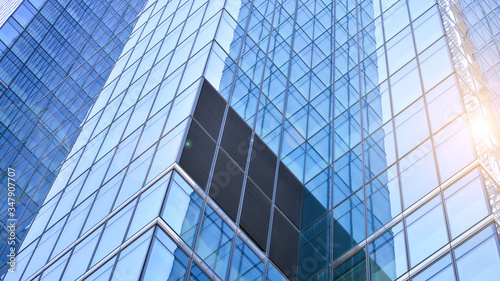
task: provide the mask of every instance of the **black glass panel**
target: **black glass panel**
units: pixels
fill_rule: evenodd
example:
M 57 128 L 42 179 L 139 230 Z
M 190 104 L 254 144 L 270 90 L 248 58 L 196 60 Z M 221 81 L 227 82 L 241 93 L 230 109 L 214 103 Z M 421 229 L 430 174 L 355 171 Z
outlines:
M 207 184 L 212 161 L 214 156 L 215 148 L 215 143 L 209 136 L 200 126 L 195 120 L 193 120 L 190 127 L 179 163 L 182 168 L 190 175 L 195 182 L 205 189 Z
M 194 117 L 206 130 L 215 140 L 217 140 L 223 117 L 226 103 L 223 99 L 218 93 L 208 82 L 204 81 L 197 104 L 195 110 Z
M 238 114 L 231 108 L 229 108 L 224 130 L 223 136 L 221 141 L 221 145 L 230 156 L 244 169 L 245 167 L 251 136 L 252 130 Z
M 212 179 L 210 190 L 210 195 L 234 221 L 236 221 L 243 180 L 243 172 L 234 161 L 231 160 L 222 149 L 220 149 L 218 155 Z
M 276 204 L 295 225 L 300 229 L 301 215 L 301 211 L 303 191 L 303 186 L 301 183 L 284 164 L 280 162 L 278 177 L 277 189 L 276 198 Z
M 275 169 L 277 161 L 276 157 L 273 153 L 256 134 L 254 138 L 252 151 L 250 164 L 249 169 L 249 175 L 251 179 L 255 181 L 255 182 L 268 197 L 272 198 L 274 182 L 275 174 Z
M 267 242 L 267 238 L 269 226 L 271 206 L 271 202 L 261 190 L 251 181 L 247 180 L 244 199 L 241 216 L 240 225 L 245 232 L 250 236 L 263 251 L 265 251 Z
M 297 280 L 297 273 L 299 241 L 299 233 L 287 219 L 276 209 L 275 209 L 273 221 L 270 250 L 270 258 L 290 280 Z

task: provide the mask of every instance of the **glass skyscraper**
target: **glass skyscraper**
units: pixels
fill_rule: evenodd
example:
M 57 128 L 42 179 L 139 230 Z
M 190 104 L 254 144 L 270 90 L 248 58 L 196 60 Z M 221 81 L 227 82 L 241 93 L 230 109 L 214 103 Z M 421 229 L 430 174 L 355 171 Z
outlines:
M 16 241 L 17 247 L 24 238 L 34 216 L 41 205 L 58 172 L 61 163 L 67 155 L 77 136 L 81 122 L 102 87 L 133 28 L 133 21 L 141 10 L 144 1 L 48 1 L 11 1 L 1 8 L 7 10 L 17 8 L 10 18 L 2 18 L 0 30 L 0 149 L 2 154 L 0 162 L 1 178 L 5 185 L 1 190 L 0 235 L 2 239 L 0 243 L 2 270 L 5 271 L 5 262 L 10 251 L 6 238 L 11 234 L 7 227 L 13 217 L 17 220 Z M 14 216 L 10 216 L 8 200 L 7 174 L 13 168 L 16 172 L 16 176 L 13 180 L 17 181 L 15 196 L 17 202 Z
M 493 0 L 353 0 L 333 1 L 311 0 L 165 0 L 133 1 L 49 0 L 36 3 L 25 0 L 0 29 L 2 96 L 2 172 L 14 167 L 19 191 L 15 211 L 20 226 L 16 231 L 18 244 L 22 242 L 14 263 L 4 265 L 4 280 L 459 280 L 498 280 L 500 273 L 500 76 L 500 4 Z M 9 238 L 7 187 L 2 190 L 4 205 L 4 241 Z M 66 14 L 76 22 L 58 22 Z M 10 249 L 6 244 L 2 256 L 5 261 Z M 20 8 L 33 11 L 30 17 Z M 74 30 L 86 30 L 86 37 Z

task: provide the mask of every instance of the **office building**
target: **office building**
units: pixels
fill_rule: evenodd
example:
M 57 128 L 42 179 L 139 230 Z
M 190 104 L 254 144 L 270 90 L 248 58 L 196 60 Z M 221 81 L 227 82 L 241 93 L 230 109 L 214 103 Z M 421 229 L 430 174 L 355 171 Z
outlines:
M 143 5 L 123 48 L 81 122 L 77 135 L 23 241 L 15 263 L 16 273 L 7 273 L 5 280 L 437 280 L 495 280 L 500 276 L 499 211 L 499 76 L 500 7 L 494 0 L 390 0 L 386 1 L 258 0 L 151 0 Z
M 0 14 L 11 10 L 12 16 L 0 19 L 0 142 L 1 158 L 0 163 L 1 179 L 5 184 L 1 190 L 0 249 L 2 267 L 0 272 L 5 273 L 5 263 L 11 247 L 7 243 L 9 219 L 15 218 L 17 227 L 15 234 L 15 243 L 20 245 L 37 211 L 40 207 L 59 170 L 59 166 L 67 155 L 78 134 L 80 125 L 88 110 L 95 100 L 133 28 L 133 22 L 145 1 L 50 1 L 10 1 L 0 8 Z M 15 169 L 16 191 L 11 198 L 16 200 L 14 217 L 9 215 L 8 208 L 7 170 Z

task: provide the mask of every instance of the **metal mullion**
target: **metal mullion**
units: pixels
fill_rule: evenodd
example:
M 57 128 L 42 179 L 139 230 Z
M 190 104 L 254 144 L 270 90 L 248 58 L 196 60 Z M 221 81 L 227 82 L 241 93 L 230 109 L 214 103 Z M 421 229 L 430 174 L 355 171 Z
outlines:
M 381 23 L 383 44 L 382 48 L 384 48 L 387 79 L 388 90 L 390 101 L 391 119 L 387 122 L 392 124 L 393 137 L 395 146 L 395 153 L 396 159 L 395 166 L 397 170 L 397 174 L 399 193 L 399 197 L 401 210 L 401 214 L 392 219 L 392 222 L 400 216 L 402 216 L 399 218 L 403 224 L 403 228 L 402 233 L 404 238 L 405 244 L 405 251 L 406 263 L 407 271 L 410 267 L 408 238 L 407 237 L 405 220 L 403 216 L 404 209 L 402 184 L 401 169 L 400 158 L 397 143 L 395 119 L 393 99 L 392 96 L 391 74 L 389 68 L 388 54 L 387 43 L 388 42 L 385 33 L 385 25 L 384 21 L 385 17 L 385 12 L 382 5 L 382 0 L 379 0 L 380 10 L 380 19 Z M 373 234 L 377 234 L 376 230 Z M 369 253 L 366 254 L 369 256 Z
M 334 88 L 335 80 L 335 71 L 336 67 L 335 52 L 337 46 L 336 37 L 337 36 L 336 27 L 339 23 L 335 17 L 336 13 L 336 6 L 333 1 L 331 4 L 331 12 L 333 13 L 333 17 L 331 17 L 331 25 L 332 31 L 331 48 L 329 52 L 329 58 L 331 66 L 331 82 L 329 87 L 332 91 L 330 108 L 331 120 L 328 125 L 331 131 L 330 136 L 331 141 L 330 148 L 330 153 L 331 161 L 328 166 L 331 172 L 329 188 L 329 209 L 326 213 L 326 216 L 329 216 L 329 222 L 330 226 L 329 233 L 330 244 L 327 250 L 329 256 L 327 268 L 329 278 L 332 278 L 333 274 L 331 265 L 333 262 L 335 238 L 334 232 L 335 228 L 334 207 L 334 192 L 335 186 L 334 182 L 335 174 L 334 168 L 335 156 L 335 96 Z
M 362 187 L 363 191 L 364 230 L 364 235 L 365 241 L 368 234 L 368 214 L 367 201 L 366 178 L 366 163 L 364 127 L 363 116 L 363 99 L 364 93 L 362 93 L 361 72 L 361 52 L 365 51 L 361 48 L 360 39 L 360 23 L 360 15 L 362 7 L 357 2 L 355 8 L 356 14 L 356 25 L 357 31 L 356 36 L 357 50 L 357 59 L 358 81 L 359 93 L 360 123 L 361 155 L 363 183 Z M 365 243 L 365 272 L 367 281 L 370 281 L 371 278 L 370 273 L 370 265 L 369 261 L 370 259 L 369 244 Z
M 447 238 L 448 243 L 452 240 L 452 236 L 451 231 L 449 225 L 449 220 L 447 212 L 445 206 L 445 199 L 441 188 L 440 187 L 438 196 L 440 197 L 441 209 L 446 226 Z M 416 40 L 414 32 L 413 21 L 411 17 L 409 5 L 406 3 L 408 15 L 410 17 L 410 21 L 409 25 L 411 34 L 414 47 L 414 51 L 416 55 L 415 59 L 417 63 L 417 67 L 420 74 L 422 73 L 421 66 L 420 58 L 416 46 Z M 439 165 L 437 162 L 437 155 L 436 151 L 437 147 L 434 140 L 435 133 L 434 135 L 430 131 L 430 142 L 432 146 L 432 150 L 433 158 L 438 181 L 441 185 L 443 179 L 441 177 L 439 171 L 436 171 L 439 167 Z M 426 114 L 426 118 L 428 129 L 431 130 L 430 117 L 428 106 L 427 98 L 425 92 L 422 97 L 424 104 L 424 109 Z M 423 93 L 424 91 L 423 77 L 420 75 L 419 76 L 420 83 Z M 409 252 L 407 252 L 409 265 L 408 270 L 411 269 L 410 259 Z M 454 251 L 450 251 L 453 262 L 455 259 Z M 458 272 L 454 264 L 454 270 L 455 276 L 458 276 Z M 403 222 L 405 230 L 407 228 L 406 223 L 406 219 Z M 409 245 L 407 240 L 407 250 L 409 250 Z M 406 234 L 406 241 L 408 238 Z M 441 20 L 442 23 L 442 17 Z
M 198 220 L 198 226 L 196 229 L 195 234 L 193 240 L 193 249 L 197 243 L 200 236 L 205 218 L 205 214 L 207 203 L 208 198 L 209 200 L 210 184 L 212 179 L 219 150 L 219 144 L 221 140 L 228 109 L 228 105 L 226 103 L 220 130 L 219 128 L 218 138 L 215 141 L 215 148 L 208 179 L 207 180 L 207 185 L 205 190 L 200 197 L 204 200 L 203 201 L 200 212 L 201 214 Z M 185 281 L 189 281 L 189 274 L 190 274 L 193 262 L 193 255 L 191 255 L 188 264 L 186 271 Z M 219 21 L 216 33 L 216 35 L 220 24 L 220 19 Z M 230 265 L 228 265 L 227 274 L 230 270 L 229 269 Z M 221 12 L 220 16 L 222 21 L 223 16 Z M 205 71 L 208 64 L 205 62 Z M 193 119 L 192 119 L 191 122 L 197 122 Z M 234 240 L 230 243 L 234 244 Z M 212 44 L 209 41 L 208 45 Z M 194 42 L 192 47 L 194 49 Z M 213 48 L 209 48 L 210 51 Z M 202 72 L 202 78 L 204 75 Z M 215 16 L 218 14 L 216 12 Z M 186 134 L 185 138 L 188 136 Z M 201 91 L 201 88 L 198 90 Z
M 281 155 L 284 138 L 284 130 L 285 128 L 284 123 L 286 119 L 285 114 L 286 116 L 287 102 L 289 93 L 291 69 L 292 67 L 292 60 L 294 52 L 293 45 L 294 47 L 295 36 L 294 36 L 297 24 L 296 22 L 299 3 L 299 1 L 296 1 L 295 6 L 295 12 L 293 16 L 293 23 L 292 30 L 290 35 L 291 39 L 289 59 L 287 72 L 285 90 L 284 95 L 284 103 L 282 115 L 282 119 L 280 133 L 280 139 L 278 147 L 275 171 L 275 176 L 273 186 L 273 194 L 271 200 L 271 207 L 269 224 L 269 228 L 267 238 L 266 252 L 266 256 L 269 257 L 273 226 L 274 218 L 274 212 L 276 207 L 275 202 L 276 198 L 278 177 L 280 162 Z M 270 257 L 265 268 L 265 276 L 266 278 L 269 265 L 271 261 Z M 274 14 L 273 12 L 273 18 L 276 11 L 276 5 Z
M 219 145 L 221 141 L 229 108 L 230 107 L 229 102 L 232 96 L 232 92 L 234 88 L 234 82 L 233 82 L 231 87 L 229 96 L 226 103 L 223 118 L 216 143 L 214 154 L 212 161 L 208 180 L 206 190 L 203 194 L 203 203 L 201 207 L 201 215 L 198 223 L 199 227 L 197 229 L 195 233 L 194 240 L 194 245 L 196 244 L 200 236 L 204 220 L 207 203 L 207 200 L 209 200 L 210 184 L 213 177 L 213 173 L 215 168 L 217 157 L 220 149 Z M 242 41 L 237 61 L 235 63 L 235 72 L 232 80 L 235 81 L 239 67 L 238 66 L 241 55 L 245 41 L 246 35 L 246 31 L 248 27 L 250 17 L 253 5 L 253 1 L 251 1 L 249 5 L 249 11 L 248 16 L 246 20 L 246 25 L 244 33 L 242 36 Z M 225 275 L 229 276 L 230 270 L 230 266 L 233 253 L 235 245 L 235 239 L 234 236 L 231 240 L 230 260 L 228 262 L 228 268 Z M 188 266 L 187 271 L 190 272 L 192 266 L 193 260 L 193 256 L 191 256 Z M 223 15 L 221 12 L 220 16 L 221 18 L 219 21 L 216 33 L 217 35 Z M 187 274 L 184 281 L 188 281 L 189 274 Z M 236 233 L 234 235 L 236 236 L 237 231 L 233 231 Z M 205 64 L 205 68 L 208 66 Z M 246 176 L 244 173 L 244 179 Z M 212 209 L 212 207 L 208 204 Z
M 264 55 L 264 62 L 263 70 L 260 83 L 257 85 L 259 92 L 259 96 L 257 102 L 257 106 L 252 131 L 251 140 L 253 140 L 256 133 L 257 120 L 258 120 L 260 104 L 263 95 L 262 88 L 263 88 L 266 71 L 266 66 L 269 59 L 269 50 L 271 42 L 272 34 L 274 30 L 273 24 L 274 18 L 276 11 L 277 1 L 274 3 L 272 15 L 270 23 L 270 28 L 268 36 L 267 48 Z M 253 151 L 253 141 L 250 141 L 249 148 L 247 154 L 247 160 L 245 166 L 245 171 L 243 184 L 241 192 L 240 199 L 236 221 L 236 226 L 238 227 L 240 222 L 246 188 L 246 184 L 249 178 L 249 168 L 252 155 Z M 233 240 L 234 240 L 230 254 L 229 267 L 228 272 L 227 270 L 226 280 L 229 280 L 231 271 L 232 269 L 231 265 L 233 260 L 235 251 L 236 243 L 238 236 L 236 232 L 235 232 Z M 268 254 L 264 250 L 265 259 L 260 261 L 263 263 L 264 269 L 261 276 L 266 279 L 267 273 L 267 265 Z M 269 233 L 271 228 L 269 223 L 267 228 Z M 248 29 L 248 25 L 250 21 L 248 19 L 246 29 Z M 252 2 L 252 7 L 250 10 L 254 7 Z M 258 46 L 257 44 L 254 46 Z M 272 202 L 271 205 L 272 208 Z

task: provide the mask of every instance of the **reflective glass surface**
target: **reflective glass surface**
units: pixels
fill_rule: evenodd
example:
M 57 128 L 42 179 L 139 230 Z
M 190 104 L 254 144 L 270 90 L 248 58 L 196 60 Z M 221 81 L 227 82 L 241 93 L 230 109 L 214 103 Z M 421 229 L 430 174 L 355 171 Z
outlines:
M 5 280 L 88 278 L 92 279 L 253 280 L 423 280 L 470 279 L 492 280 L 497 275 L 499 202 L 500 154 L 498 78 L 500 22 L 495 1 L 396 0 L 334 1 L 312 0 L 210 0 L 151 0 L 141 4 L 118 0 L 107 3 L 81 2 L 25 1 L 0 29 L 0 78 L 1 102 L 15 104 L 2 115 L 2 140 L 19 138 L 13 145 L 1 146 L 7 163 L 21 154 L 19 185 L 24 187 L 18 209 L 23 211 L 18 237 L 27 236 L 18 260 L 19 274 L 8 274 Z M 78 19 L 70 38 L 59 17 Z M 95 35 L 116 38 L 89 44 L 92 23 L 96 23 Z M 32 116 L 41 120 L 42 134 L 28 126 Z M 38 48 L 56 42 L 72 42 L 64 48 Z M 28 219 L 42 206 L 33 224 Z M 97 11 L 89 18 L 82 11 Z M 45 29 L 32 29 L 34 21 Z

